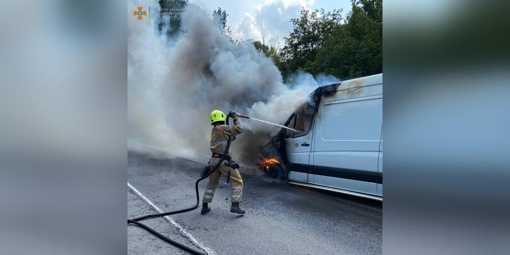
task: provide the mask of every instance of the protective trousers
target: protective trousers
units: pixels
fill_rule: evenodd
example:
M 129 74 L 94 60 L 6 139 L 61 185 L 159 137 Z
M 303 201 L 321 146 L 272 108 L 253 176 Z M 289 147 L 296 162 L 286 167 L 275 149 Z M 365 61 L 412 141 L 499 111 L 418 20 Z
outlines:
M 202 202 L 205 203 L 211 203 L 214 196 L 215 191 L 218 187 L 221 175 L 227 176 L 229 169 L 229 167 L 223 164 L 218 168 L 218 169 L 209 176 L 209 181 L 206 188 Z M 242 202 L 243 182 L 242 177 L 237 169 L 230 168 L 230 180 L 232 192 L 232 203 L 238 202 Z M 215 165 L 210 165 L 211 171 Z

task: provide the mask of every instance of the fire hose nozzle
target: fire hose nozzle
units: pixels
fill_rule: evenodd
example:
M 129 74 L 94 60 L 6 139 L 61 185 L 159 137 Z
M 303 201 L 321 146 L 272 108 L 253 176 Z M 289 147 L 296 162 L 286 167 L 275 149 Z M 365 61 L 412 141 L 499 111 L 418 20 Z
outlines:
M 250 118 L 249 116 L 237 113 L 236 113 L 238 117 L 247 119 L 251 119 Z M 232 115 L 232 111 L 230 111 L 228 115 L 228 116 L 232 116 L 231 113 Z

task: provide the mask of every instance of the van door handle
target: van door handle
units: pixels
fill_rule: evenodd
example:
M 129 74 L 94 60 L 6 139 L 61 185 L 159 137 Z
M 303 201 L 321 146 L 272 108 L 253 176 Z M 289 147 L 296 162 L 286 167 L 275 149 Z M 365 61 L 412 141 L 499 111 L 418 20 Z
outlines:
M 302 146 L 308 146 L 311 145 L 305 142 L 300 145 Z

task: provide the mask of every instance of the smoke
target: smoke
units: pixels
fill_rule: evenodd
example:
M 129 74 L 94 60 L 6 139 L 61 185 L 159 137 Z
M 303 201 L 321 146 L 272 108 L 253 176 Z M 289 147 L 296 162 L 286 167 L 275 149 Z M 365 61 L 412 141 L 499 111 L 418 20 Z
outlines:
M 184 35 L 172 41 L 157 32 L 157 17 L 153 17 L 153 22 L 139 21 L 134 18 L 129 19 L 128 28 L 128 103 L 129 139 L 166 148 L 177 153 L 200 157 L 208 156 L 211 128 L 209 116 L 211 110 L 234 111 L 252 116 L 252 117 L 282 124 L 297 107 L 307 100 L 307 96 L 319 85 L 310 75 L 300 74 L 294 79 L 296 84 L 292 90 L 283 84 L 281 75 L 274 63 L 250 43 L 242 44 L 233 44 L 220 33 L 208 14 L 190 3 L 182 15 L 182 25 L 186 31 Z M 256 162 L 257 152 L 280 128 L 248 120 L 240 119 L 245 130 L 231 146 L 234 158 L 244 164 Z M 146 5 L 157 6 L 157 1 L 148 1 Z M 128 4 L 130 9 L 136 8 L 135 4 Z M 138 6 L 144 4 L 137 1 Z

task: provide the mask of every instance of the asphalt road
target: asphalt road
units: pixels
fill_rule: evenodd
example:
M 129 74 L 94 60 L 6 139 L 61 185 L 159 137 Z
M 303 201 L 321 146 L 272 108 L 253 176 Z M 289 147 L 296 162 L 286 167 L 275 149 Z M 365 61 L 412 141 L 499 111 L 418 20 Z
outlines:
M 170 216 L 175 224 L 161 218 L 141 222 L 154 227 L 165 235 L 197 250 L 202 246 L 209 250 L 209 254 L 382 254 L 382 203 L 295 186 L 284 183 L 278 183 L 266 178 L 255 169 L 240 169 L 245 183 L 242 206 L 247 215 L 241 216 L 229 212 L 230 204 L 230 188 L 222 177 L 211 207 L 212 211 L 206 215 L 201 215 L 199 209 L 187 213 Z M 191 207 L 195 202 L 194 184 L 206 162 L 199 162 L 182 157 L 172 158 L 155 158 L 146 154 L 128 152 L 128 183 L 140 193 L 138 197 L 132 190 L 128 190 L 128 217 L 135 217 L 156 212 L 140 195 L 149 200 L 163 211 L 171 211 Z M 128 225 L 128 254 L 186 254 L 154 237 L 138 227 Z M 207 180 L 200 182 L 200 197 L 202 197 Z M 190 238 L 194 238 L 197 244 L 190 243 Z M 178 229 L 175 225 L 181 226 L 185 233 Z

